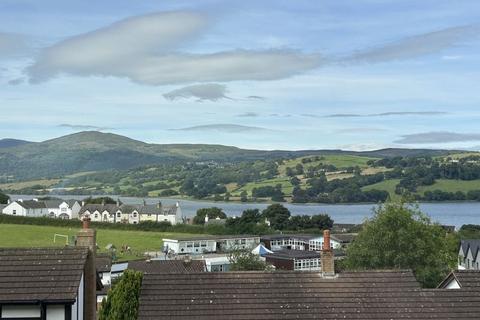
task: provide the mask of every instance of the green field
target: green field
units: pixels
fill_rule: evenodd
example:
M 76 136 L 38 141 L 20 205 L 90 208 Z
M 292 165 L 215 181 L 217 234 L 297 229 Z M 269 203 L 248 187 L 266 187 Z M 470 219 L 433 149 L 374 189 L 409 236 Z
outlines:
M 447 192 L 455 192 L 459 191 L 466 192 L 473 190 L 480 190 L 480 180 L 456 180 L 438 179 L 433 185 L 427 186 L 422 186 L 417 188 L 418 193 L 422 194 L 426 191 L 441 190 Z
M 275 187 L 278 183 L 282 185 L 282 190 L 285 195 L 291 195 L 293 188 L 293 186 L 290 181 L 290 178 L 273 178 L 275 179 L 270 179 L 259 182 L 254 182 L 248 183 L 242 187 L 237 189 L 232 192 L 232 195 L 237 196 L 243 191 L 247 191 L 248 195 L 251 196 L 252 189 L 255 188 L 267 186 L 271 186 Z
M 162 239 L 180 236 L 184 237 L 195 236 L 192 234 L 166 233 L 155 232 L 135 231 L 113 230 L 99 229 L 97 232 L 97 242 L 100 252 L 106 252 L 105 247 L 109 244 L 114 244 L 117 249 L 117 258 L 120 260 L 137 259 L 143 257 L 144 251 L 161 251 L 163 246 Z M 56 243 L 53 242 L 55 234 L 68 235 L 70 238 L 77 233 L 79 229 L 74 228 L 28 225 L 0 224 L 0 247 L 40 247 L 65 246 L 65 238 L 58 237 Z M 132 254 L 121 254 L 120 249 L 123 245 L 131 246 Z
M 395 199 L 395 198 L 399 197 L 395 192 L 395 188 L 398 183 L 399 183 L 400 179 L 392 179 L 390 180 L 385 180 L 381 182 L 370 185 L 363 187 L 362 188 L 363 191 L 366 191 L 374 189 L 380 190 L 384 190 L 389 192 L 391 198 Z
M 307 158 L 313 158 L 310 156 L 297 158 L 286 161 L 283 165 L 279 166 L 280 173 L 284 174 L 287 167 L 294 167 L 299 163 L 305 167 L 314 166 L 322 163 L 326 165 L 333 165 L 338 168 L 343 168 L 359 166 L 360 167 L 367 167 L 367 162 L 370 160 L 375 160 L 376 158 L 348 155 L 324 155 L 322 160 L 316 161 L 311 162 L 303 164 L 302 163 L 302 159 Z

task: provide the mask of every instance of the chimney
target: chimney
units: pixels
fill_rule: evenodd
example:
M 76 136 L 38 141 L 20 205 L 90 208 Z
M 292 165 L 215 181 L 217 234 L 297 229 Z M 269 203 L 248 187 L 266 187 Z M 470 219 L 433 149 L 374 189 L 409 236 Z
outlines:
M 321 256 L 322 276 L 325 277 L 335 277 L 334 260 L 334 256 L 332 248 L 331 250 L 330 237 L 330 230 L 324 230 L 323 235 L 323 247 L 321 252 Z
M 89 249 L 84 271 L 84 313 L 85 319 L 96 319 L 96 269 L 95 265 L 96 251 L 96 230 L 89 228 L 90 218 L 87 217 L 82 220 L 82 229 L 77 234 L 76 247 L 85 247 Z

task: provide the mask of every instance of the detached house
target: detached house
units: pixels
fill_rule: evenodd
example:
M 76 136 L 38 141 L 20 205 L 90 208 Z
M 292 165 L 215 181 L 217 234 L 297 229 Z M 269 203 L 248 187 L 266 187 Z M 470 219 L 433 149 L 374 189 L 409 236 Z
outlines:
M 40 217 L 48 215 L 48 209 L 43 201 L 33 200 L 25 200 L 19 199 L 19 200 L 11 202 L 4 208 L 2 212 L 9 215 L 23 216 L 32 217 Z
M 468 240 L 462 240 L 459 248 L 458 259 L 458 269 L 462 270 L 466 269 L 467 270 L 480 270 L 480 239 L 472 239 Z

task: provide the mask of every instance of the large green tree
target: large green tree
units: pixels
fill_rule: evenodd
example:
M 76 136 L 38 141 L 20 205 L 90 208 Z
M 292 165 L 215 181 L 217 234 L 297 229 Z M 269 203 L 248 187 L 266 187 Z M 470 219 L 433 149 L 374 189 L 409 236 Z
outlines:
M 278 230 L 282 230 L 287 228 L 291 214 L 287 208 L 280 204 L 272 204 L 262 211 L 263 217 L 268 219 L 272 228 Z
M 420 283 L 427 287 L 435 287 L 455 264 L 456 256 L 451 244 L 453 240 L 440 226 L 435 224 L 415 206 L 401 202 L 389 202 L 378 207 L 373 217 L 365 222 L 364 226 L 354 241 L 347 249 L 347 257 L 345 263 L 346 268 L 351 269 L 411 269 Z
M 139 296 L 143 273 L 136 271 L 127 269 L 108 293 L 107 298 L 102 301 L 101 308 L 99 312 L 99 320 L 128 320 L 137 319 L 139 300 Z
M 271 266 L 261 259 L 259 255 L 255 254 L 248 250 L 234 250 L 229 253 L 230 267 L 230 271 L 257 271 L 272 270 Z
M 212 207 L 210 208 L 202 208 L 197 210 L 196 215 L 193 220 L 194 225 L 195 224 L 205 224 L 205 218 L 207 215 L 209 219 L 216 219 L 217 217 L 221 219 L 225 219 L 227 217 L 226 215 L 221 208 L 216 207 Z

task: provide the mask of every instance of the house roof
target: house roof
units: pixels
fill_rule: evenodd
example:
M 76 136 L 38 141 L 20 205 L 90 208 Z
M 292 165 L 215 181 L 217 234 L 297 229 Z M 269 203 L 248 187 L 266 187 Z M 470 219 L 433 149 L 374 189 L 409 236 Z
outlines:
M 460 288 L 465 289 L 471 289 L 480 291 L 480 270 L 454 270 L 446 277 L 438 287 L 443 288 L 447 287 L 450 282 L 454 280 L 459 284 Z
M 87 204 L 81 207 L 80 214 L 84 214 L 87 210 L 90 212 L 98 211 L 101 212 L 106 211 L 110 213 L 110 214 L 115 213 L 120 210 L 123 214 L 129 214 L 136 210 L 140 214 L 168 215 L 175 215 L 178 207 L 174 205 L 172 206 L 161 206 L 160 208 L 156 205 L 132 205 L 122 204 L 119 206 L 115 204 Z
M 66 201 L 58 199 L 53 199 L 51 200 L 44 200 L 45 206 L 48 208 L 59 208 L 60 205 L 64 202 Z
M 270 240 L 291 239 L 299 239 L 307 242 L 314 239 L 321 238 L 324 236 L 321 234 L 277 234 L 275 235 L 266 235 L 261 237 L 262 241 L 265 240 Z M 357 234 L 351 233 L 346 233 L 344 234 L 331 234 L 331 239 L 342 243 L 347 243 L 352 241 L 356 235 Z
M 73 302 L 77 296 L 77 292 L 83 272 L 88 252 L 88 248 L 36 248 L 32 249 L 18 248 L 0 248 L 0 303 L 50 302 Z
M 339 274 L 337 278 L 322 278 L 319 272 L 280 272 L 241 272 L 178 274 L 146 274 L 143 279 L 140 296 L 138 319 L 193 319 L 197 320 L 234 319 L 386 319 L 477 319 L 480 312 L 480 299 L 479 294 L 462 290 L 422 290 L 410 271 L 379 271 L 347 272 Z
M 16 201 L 19 205 L 26 209 L 35 209 L 46 208 L 45 202 L 44 201 L 28 200 L 24 200 L 22 201 Z
M 286 250 L 281 250 L 273 252 L 274 253 L 265 254 L 264 257 L 269 258 L 285 259 L 289 260 L 296 259 L 303 259 L 320 258 L 320 253 L 315 251 L 296 250 L 292 250 L 284 249 Z
M 111 270 L 112 263 L 112 259 L 110 255 L 106 254 L 97 254 L 95 261 L 95 264 L 97 272 L 110 272 Z
M 213 240 L 218 241 L 225 240 L 245 239 L 256 238 L 260 238 L 260 236 L 252 235 L 219 235 L 215 236 L 209 235 L 197 235 L 193 237 L 180 237 L 164 238 L 163 241 L 167 240 L 180 241 L 192 241 Z
M 205 272 L 206 267 L 204 260 L 192 260 L 188 262 L 181 260 L 156 260 L 146 261 L 128 261 L 128 268 L 147 273 L 186 273 Z
M 80 215 L 88 211 L 91 213 L 95 211 L 97 211 L 101 213 L 105 211 L 106 211 L 110 214 L 115 213 L 118 209 L 119 207 L 115 204 L 87 204 L 83 206 L 82 207 L 80 211 Z
M 476 260 L 480 252 L 480 239 L 467 239 L 465 240 L 461 240 L 461 244 L 460 245 L 462 249 L 465 254 L 467 253 L 469 248 L 470 248 L 474 260 Z

